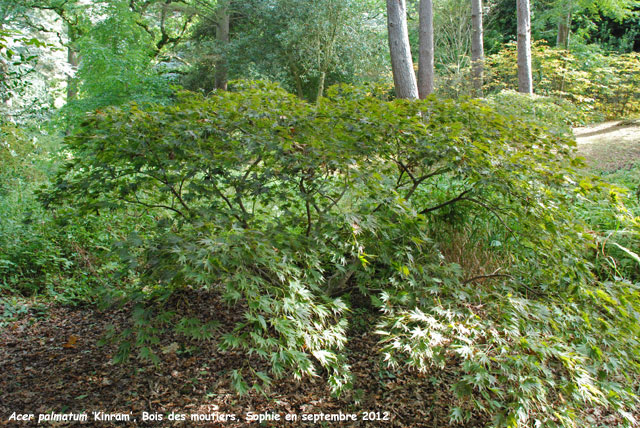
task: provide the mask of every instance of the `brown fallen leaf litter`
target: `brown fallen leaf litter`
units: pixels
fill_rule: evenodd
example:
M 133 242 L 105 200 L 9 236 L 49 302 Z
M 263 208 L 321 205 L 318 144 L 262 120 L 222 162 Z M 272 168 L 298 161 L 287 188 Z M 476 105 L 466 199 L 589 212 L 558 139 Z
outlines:
M 215 340 L 187 344 L 171 330 L 161 336 L 161 363 L 157 365 L 137 360 L 115 365 L 111 360 L 116 345 L 97 346 L 110 324 L 125 329 L 129 324 L 129 308 L 100 311 L 92 306 L 66 307 L 50 305 L 44 317 L 35 312 L 9 324 L 0 331 L 0 426 L 17 427 L 37 426 L 156 427 L 266 427 L 344 426 L 349 427 L 482 427 L 488 422 L 486 416 L 474 415 L 466 425 L 449 424 L 449 411 L 456 401 L 449 388 L 457 376 L 452 368 L 425 374 L 410 372 L 391 374 L 380 361 L 376 336 L 364 324 L 351 329 L 348 345 L 349 362 L 355 377 L 354 392 L 340 398 L 332 397 L 323 376 L 299 381 L 284 379 L 275 381 L 265 395 L 253 391 L 242 397 L 233 394 L 228 372 L 242 366 L 246 360 L 239 352 L 219 352 Z M 192 293 L 177 300 L 176 309 L 202 319 L 218 319 L 224 331 L 230 331 L 242 311 L 231 311 L 219 300 L 203 293 Z M 248 412 L 287 415 L 357 413 L 358 421 L 340 422 L 298 422 L 272 421 L 261 424 L 247 422 Z M 88 413 L 88 422 L 45 422 L 37 424 L 38 414 L 59 413 Z M 191 414 L 216 414 L 236 414 L 236 422 L 189 421 Z M 91 412 L 120 413 L 130 414 L 130 422 L 95 421 Z M 363 421 L 364 412 L 388 412 L 389 421 Z M 36 415 L 32 422 L 8 421 L 13 412 Z M 142 421 L 143 412 L 164 414 L 164 421 Z M 166 416 L 172 412 L 186 415 L 186 421 L 169 421 Z M 260 361 L 249 361 L 253 366 L 261 366 Z
M 355 378 L 354 392 L 340 398 L 332 397 L 323 376 L 300 381 L 285 379 L 274 381 L 266 395 L 253 391 L 242 397 L 233 394 L 228 372 L 244 365 L 244 356 L 237 352 L 219 352 L 215 340 L 185 343 L 185 339 L 170 331 L 161 336 L 159 365 L 133 359 L 126 364 L 115 364 L 110 360 L 116 349 L 115 345 L 97 346 L 110 324 L 125 329 L 129 324 L 129 308 L 100 311 L 92 306 L 64 307 L 50 305 L 45 316 L 30 315 L 9 324 L 0 331 L 0 426 L 69 426 L 83 425 L 104 427 L 141 426 L 167 427 L 178 426 L 234 427 L 257 426 L 339 426 L 440 427 L 448 426 L 448 414 L 455 399 L 448 387 L 455 380 L 454 373 L 446 370 L 423 375 L 408 372 L 394 375 L 386 370 L 377 351 L 377 337 L 363 328 L 351 330 L 348 346 L 349 361 Z M 241 311 L 230 312 L 222 302 L 203 293 L 198 293 L 181 300 L 184 311 L 184 302 L 189 301 L 188 311 L 204 319 L 216 319 L 221 322 L 223 331 L 230 331 Z M 358 413 L 358 420 L 354 422 L 285 422 L 249 423 L 246 419 L 247 412 L 288 414 L 336 414 Z M 235 414 L 238 421 L 215 422 L 169 421 L 165 417 L 172 412 L 185 415 L 218 413 Z M 88 413 L 88 422 L 45 422 L 37 425 L 38 414 L 52 413 Z M 92 411 L 109 413 L 130 413 L 131 421 L 127 423 L 94 421 Z M 389 421 L 363 421 L 363 412 L 388 412 Z M 36 414 L 33 422 L 8 421 L 12 412 Z M 142 412 L 165 414 L 163 422 L 142 422 Z M 483 426 L 486 420 L 476 417 L 467 427 Z M 252 366 L 261 366 L 260 361 L 251 361 Z M 354 394 L 360 396 L 360 401 L 354 401 Z

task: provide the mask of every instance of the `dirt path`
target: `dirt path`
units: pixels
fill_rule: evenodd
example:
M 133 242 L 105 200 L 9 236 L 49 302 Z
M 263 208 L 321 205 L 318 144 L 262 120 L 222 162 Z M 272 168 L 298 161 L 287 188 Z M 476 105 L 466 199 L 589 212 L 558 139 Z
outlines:
M 577 140 L 579 153 L 586 159 L 588 164 L 599 170 L 611 171 L 630 167 L 640 162 L 640 119 L 635 120 L 613 121 L 573 129 Z

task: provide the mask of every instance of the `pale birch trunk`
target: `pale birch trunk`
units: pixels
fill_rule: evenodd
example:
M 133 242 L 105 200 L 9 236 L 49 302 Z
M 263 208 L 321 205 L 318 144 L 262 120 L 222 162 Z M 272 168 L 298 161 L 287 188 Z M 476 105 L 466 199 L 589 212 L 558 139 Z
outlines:
M 571 22 L 571 13 L 569 13 L 565 16 L 561 17 L 558 23 L 558 32 L 557 36 L 556 45 L 559 48 L 567 50 L 569 49 L 570 28 Z
M 472 71 L 472 83 L 474 91 L 474 96 L 482 97 L 484 62 L 483 29 L 482 0 L 471 0 L 472 12 L 472 44 L 471 49 Z
M 74 45 L 77 39 L 76 30 L 69 24 L 67 28 L 68 32 L 67 61 L 72 72 L 67 77 L 66 100 L 67 103 L 73 100 L 77 96 L 78 90 L 77 80 L 71 74 L 76 72 L 79 64 L 78 55 L 77 51 L 75 49 Z

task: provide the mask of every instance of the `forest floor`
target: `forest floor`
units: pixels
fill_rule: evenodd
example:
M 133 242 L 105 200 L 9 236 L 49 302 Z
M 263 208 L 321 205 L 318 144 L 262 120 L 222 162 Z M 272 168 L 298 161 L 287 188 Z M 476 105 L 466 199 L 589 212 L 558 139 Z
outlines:
M 603 171 L 612 171 L 630 167 L 640 162 L 640 119 L 634 120 L 611 121 L 574 129 L 574 134 L 578 143 L 578 153 L 587 160 L 587 164 L 592 168 Z
M 88 426 L 104 427 L 121 426 L 186 427 L 197 426 L 233 428 L 250 426 L 289 427 L 323 426 L 443 427 L 448 426 L 449 412 L 455 400 L 450 389 L 456 378 L 454 370 L 447 368 L 429 373 L 390 373 L 380 361 L 378 339 L 366 318 L 360 316 L 349 334 L 348 357 L 355 378 L 354 391 L 340 398 L 332 397 L 324 375 L 300 381 L 291 378 L 275 381 L 265 395 L 254 391 L 240 397 L 232 393 L 229 371 L 240 367 L 244 360 L 241 351 L 221 352 L 217 350 L 217 337 L 210 341 L 185 343 L 185 339 L 171 332 L 160 335 L 161 362 L 157 365 L 134 359 L 129 363 L 115 364 L 110 361 L 116 350 L 116 345 L 97 346 L 110 324 L 121 331 L 129 326 L 130 308 L 101 311 L 92 306 L 64 307 L 52 304 L 38 311 L 32 310 L 25 316 L 0 328 L 0 427 L 51 426 L 77 426 L 81 423 L 36 424 L 39 414 L 62 413 L 88 414 Z M 231 312 L 217 298 L 201 293 L 191 292 L 172 303 L 174 310 L 221 321 L 221 334 L 230 331 L 241 316 L 241 311 Z M 331 422 L 303 422 L 303 417 L 327 415 L 335 417 L 341 414 L 357 414 L 355 421 Z M 93 421 L 93 412 L 129 414 L 129 423 Z M 250 411 L 255 414 L 280 415 L 280 420 L 261 424 L 248 421 Z M 9 419 L 13 412 L 35 415 L 32 422 L 16 422 Z M 163 421 L 143 421 L 143 412 L 163 414 Z M 487 419 L 476 416 L 465 427 L 485 426 Z M 186 422 L 169 421 L 166 416 L 172 412 L 186 416 Z M 192 413 L 197 418 L 217 418 L 218 422 L 209 421 L 195 422 L 190 420 Z M 264 364 L 256 360 L 248 363 L 257 370 L 265 370 Z M 297 416 L 297 422 L 284 422 L 287 414 Z M 219 421 L 230 413 L 236 420 Z
M 390 372 L 382 362 L 377 338 L 371 327 L 372 320 L 362 315 L 353 320 L 347 347 L 348 360 L 354 376 L 354 390 L 341 398 L 331 396 L 324 374 L 300 381 L 290 378 L 275 381 L 265 394 L 252 391 L 242 397 L 233 393 L 229 372 L 247 363 L 240 351 L 219 352 L 216 343 L 222 333 L 229 332 L 241 317 L 241 311 L 229 311 L 220 300 L 203 292 L 190 291 L 169 304 L 171 309 L 203 319 L 221 320 L 220 335 L 209 341 L 187 343 L 173 332 L 161 333 L 159 345 L 161 361 L 157 365 L 133 358 L 128 364 L 114 364 L 112 358 L 118 347 L 114 344 L 99 346 L 98 342 L 112 325 L 120 332 L 129 326 L 130 307 L 102 311 L 92 306 L 66 307 L 54 304 L 33 308 L 25 316 L 0 328 L 0 427 L 29 427 L 36 426 L 71 427 L 81 425 L 95 427 L 200 427 L 230 428 L 251 427 L 307 427 L 480 428 L 489 422 L 487 415 L 473 414 L 466 424 L 450 424 L 449 413 L 458 402 L 450 388 L 458 379 L 459 361 L 451 361 L 442 369 L 434 369 L 431 373 Z M 38 422 L 38 418 L 52 414 L 87 414 L 87 422 Z M 603 426 L 618 426 L 619 417 L 601 409 L 591 409 L 592 415 Z M 320 418 L 341 416 L 355 414 L 355 420 L 324 422 Z M 19 422 L 10 419 L 13 413 L 34 415 L 33 421 Z M 265 370 L 264 364 L 254 359 L 247 364 L 257 370 Z M 144 420 L 144 413 L 164 415 L 162 420 Z M 260 416 L 272 418 L 263 424 L 249 420 Z M 171 413 L 184 416 L 185 421 L 168 420 Z M 128 422 L 116 422 L 117 415 L 128 415 Z M 110 415 L 115 419 L 105 420 L 98 412 Z M 297 417 L 297 421 L 287 422 L 286 417 Z M 274 415 L 279 415 L 280 421 L 273 421 Z

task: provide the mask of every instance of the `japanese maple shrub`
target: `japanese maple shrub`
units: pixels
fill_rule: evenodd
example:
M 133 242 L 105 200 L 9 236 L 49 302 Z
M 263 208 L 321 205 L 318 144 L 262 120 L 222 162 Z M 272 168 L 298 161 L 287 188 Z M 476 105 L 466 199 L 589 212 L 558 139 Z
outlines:
M 232 91 L 218 91 L 207 97 L 187 92 L 179 93 L 173 105 L 134 105 L 94 112 L 66 142 L 73 155 L 50 191 L 42 195 L 45 202 L 74 201 L 83 212 L 116 210 L 135 204 L 156 214 L 156 229 L 119 245 L 124 254 L 129 246 L 139 249 L 131 252 L 144 276 L 131 295 L 144 302 L 186 288 L 205 289 L 225 297 L 231 311 L 240 308 L 245 316 L 218 344 L 223 349 L 240 348 L 263 359 L 269 371 L 237 370 L 231 378 L 239 391 L 282 375 L 309 376 L 322 372 L 336 393 L 351 385 L 351 377 L 344 353 L 352 295 L 366 295 L 376 308 L 384 360 L 392 367 L 409 366 L 421 371 L 447 364 L 457 367 L 459 378 L 453 387 L 458 399 L 451 411 L 451 420 L 463 420 L 476 411 L 491 415 L 494 426 L 589 426 L 589 408 L 609 409 L 631 425 L 638 376 L 640 319 L 638 285 L 622 279 L 602 283 L 592 274 L 588 256 L 593 239 L 568 207 L 586 192 L 573 170 L 572 141 L 539 126 L 499 114 L 478 100 L 381 101 L 354 87 L 335 87 L 317 104 L 310 104 L 268 83 L 237 82 Z M 122 354 L 137 346 L 143 356 L 154 357 L 154 330 L 173 317 L 149 308 L 138 309 L 138 330 L 126 334 Z M 470 270 L 447 256 L 446 246 L 463 233 L 472 238 L 473 246 L 487 254 L 495 268 L 486 272 Z

